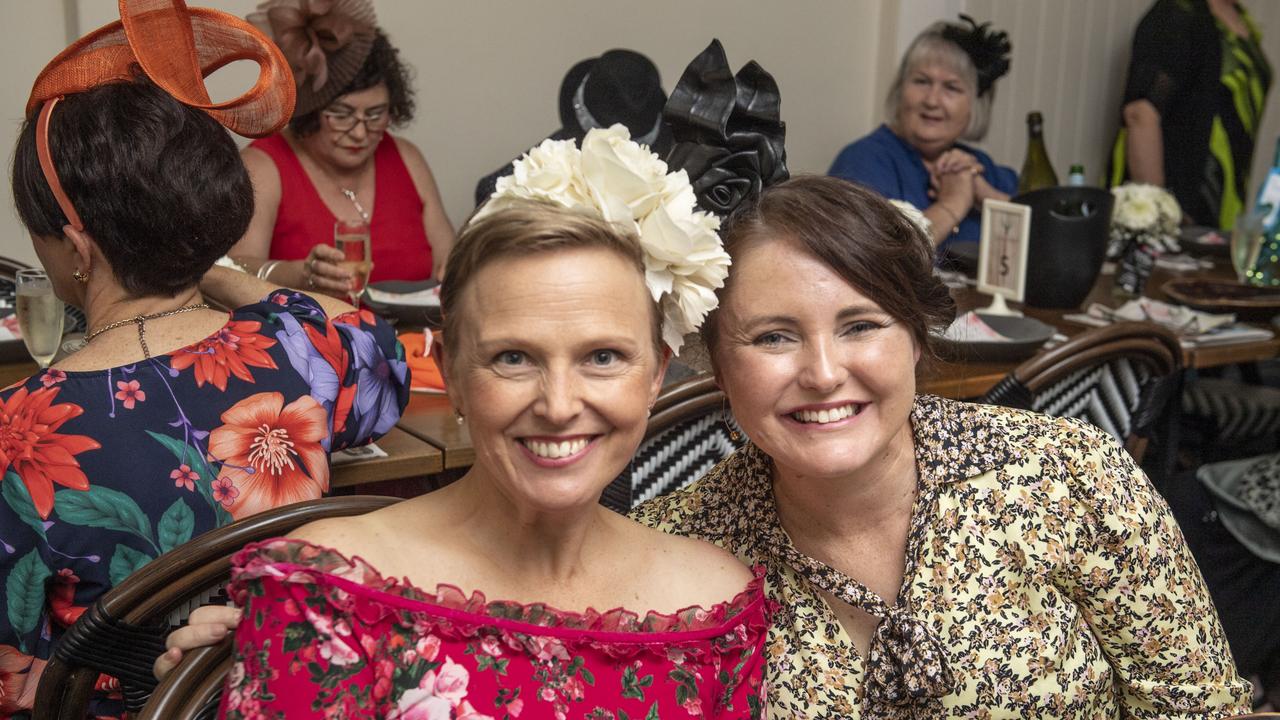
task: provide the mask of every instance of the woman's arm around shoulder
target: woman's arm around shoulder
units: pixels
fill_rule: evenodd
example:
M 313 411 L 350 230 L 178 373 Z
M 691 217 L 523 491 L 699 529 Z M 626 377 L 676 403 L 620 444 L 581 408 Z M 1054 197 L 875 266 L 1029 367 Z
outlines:
M 233 664 L 226 682 L 220 716 L 236 720 L 262 717 L 323 718 L 360 716 L 363 711 L 374 710 L 379 699 L 368 694 L 377 679 L 371 650 L 356 618 L 343 608 L 340 594 L 321 580 L 327 565 L 333 564 L 322 547 L 284 541 L 273 541 L 244 550 L 236 557 L 231 594 L 244 613 L 233 640 Z
M 423 203 L 423 222 L 432 251 L 434 267 L 432 277 L 437 280 L 443 279 L 449 252 L 452 248 L 455 238 L 454 229 L 444 209 L 438 187 L 427 161 L 419 149 L 411 142 L 403 138 L 393 136 L 402 157 Z
M 1071 544 L 1058 582 L 1075 602 L 1114 671 L 1125 718 L 1198 718 L 1250 711 L 1250 685 L 1238 676 L 1223 630 L 1200 572 L 1167 506 L 1125 449 L 1108 434 L 1082 421 L 1064 420 L 1057 440 L 1072 505 L 1066 523 Z

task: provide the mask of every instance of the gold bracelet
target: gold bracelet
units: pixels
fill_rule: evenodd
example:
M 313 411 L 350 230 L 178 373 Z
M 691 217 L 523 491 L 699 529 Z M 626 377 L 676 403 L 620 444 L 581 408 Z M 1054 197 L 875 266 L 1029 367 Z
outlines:
M 958 234 L 959 226 L 961 223 L 961 219 L 946 206 L 943 202 L 940 201 L 934 204 L 944 211 L 953 221 L 953 227 L 950 234 Z

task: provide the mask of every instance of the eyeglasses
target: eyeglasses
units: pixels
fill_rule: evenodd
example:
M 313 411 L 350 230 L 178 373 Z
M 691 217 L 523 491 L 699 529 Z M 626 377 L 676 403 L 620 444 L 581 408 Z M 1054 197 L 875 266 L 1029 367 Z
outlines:
M 321 115 L 328 127 L 333 131 L 345 134 L 351 132 L 358 123 L 364 123 L 366 131 L 372 133 L 380 132 L 386 129 L 391 119 L 389 111 L 384 108 L 366 114 L 349 111 L 322 111 Z

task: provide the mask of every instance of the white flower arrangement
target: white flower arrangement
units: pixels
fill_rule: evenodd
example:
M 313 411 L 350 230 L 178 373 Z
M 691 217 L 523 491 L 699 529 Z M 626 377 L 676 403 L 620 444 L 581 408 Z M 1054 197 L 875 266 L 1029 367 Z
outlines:
M 1134 243 L 1145 245 L 1157 254 L 1180 251 L 1177 237 L 1183 214 L 1176 200 L 1168 191 L 1155 185 L 1136 183 L 1127 183 L 1111 189 L 1115 199 L 1111 220 L 1111 234 L 1110 255 L 1118 256 Z
M 677 356 L 686 334 L 695 332 L 718 301 L 715 291 L 723 286 L 731 262 L 717 233 L 721 222 L 717 216 L 696 210 L 696 199 L 685 171 L 669 172 L 666 164 L 646 147 L 631 140 L 626 126 L 616 124 L 609 128 L 589 130 L 579 150 L 573 141 L 546 140 L 513 163 L 514 173 L 498 180 L 494 195 L 476 215 L 477 219 L 503 207 L 510 198 L 530 199 L 555 203 L 567 208 L 587 208 L 599 213 L 604 219 L 627 227 L 638 235 L 645 256 L 646 284 L 663 315 L 663 339 Z
M 932 222 L 920 210 L 910 203 L 899 199 L 890 199 L 889 202 L 896 208 L 927 237 L 931 235 Z

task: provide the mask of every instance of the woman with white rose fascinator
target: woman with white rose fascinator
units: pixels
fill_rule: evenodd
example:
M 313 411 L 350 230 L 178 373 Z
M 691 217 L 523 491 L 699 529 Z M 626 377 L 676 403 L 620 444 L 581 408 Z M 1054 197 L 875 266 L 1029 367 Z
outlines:
M 712 544 L 657 532 L 600 506 L 600 494 L 630 461 L 641 440 L 669 358 L 711 310 L 729 269 L 715 215 L 702 211 L 690 181 L 617 127 L 590 130 L 579 148 L 571 141 L 547 141 L 520 159 L 489 202 L 464 228 L 451 254 L 443 291 L 444 339 L 434 348 L 452 403 L 475 443 L 476 463 L 461 479 L 443 489 L 360 517 L 316 522 L 285 538 L 247 547 L 236 558 L 231 594 L 255 622 L 241 623 L 234 641 L 235 661 L 224 698 L 225 717 L 354 715 L 405 718 L 697 717 L 758 719 L 764 712 L 763 644 L 771 610 L 758 575 Z

